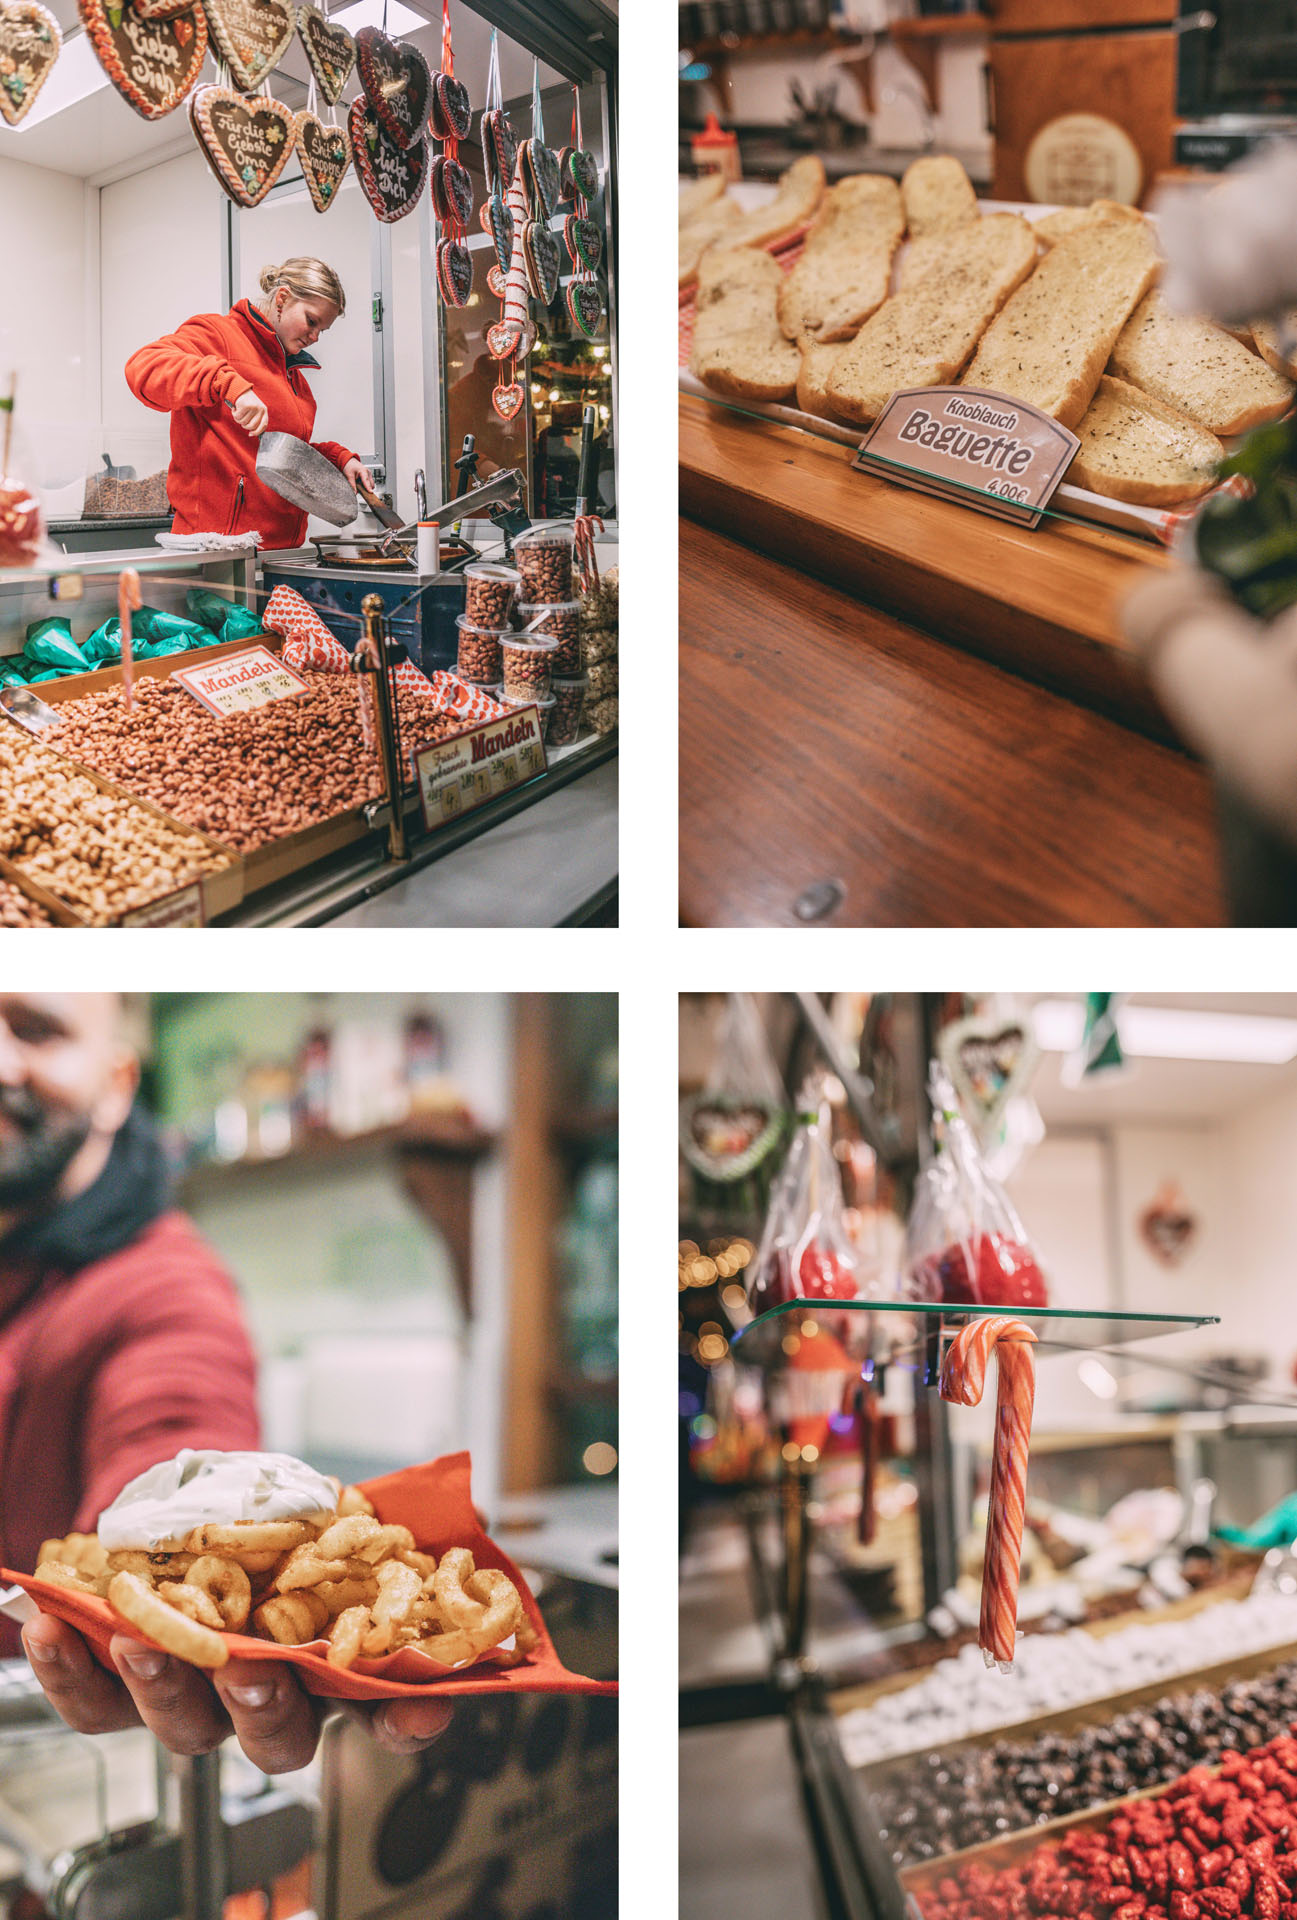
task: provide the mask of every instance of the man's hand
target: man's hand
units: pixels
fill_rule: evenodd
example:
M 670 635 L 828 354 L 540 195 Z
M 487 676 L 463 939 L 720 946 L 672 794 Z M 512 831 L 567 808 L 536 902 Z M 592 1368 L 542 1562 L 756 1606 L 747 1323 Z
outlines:
M 303 1768 L 315 1753 L 323 1718 L 333 1704 L 307 1695 L 285 1663 L 234 1659 L 212 1676 L 124 1635 L 114 1635 L 109 1653 L 121 1677 L 118 1681 L 98 1664 L 82 1637 L 58 1618 L 42 1615 L 22 1628 L 24 1647 L 47 1697 L 66 1724 L 83 1733 L 102 1733 L 144 1724 L 169 1751 L 190 1756 L 211 1751 L 233 1732 L 250 1761 L 265 1774 L 277 1774 Z M 453 1711 L 448 1702 L 426 1696 L 368 1704 L 352 1703 L 347 1710 L 364 1722 L 377 1742 L 395 1753 L 412 1754 L 432 1744 L 447 1728 Z
M 355 488 L 362 484 L 369 492 L 374 492 L 374 482 L 371 474 L 358 457 L 353 457 L 343 468 L 344 475 Z
M 232 403 L 231 410 L 236 424 L 253 437 L 259 437 L 266 431 L 268 424 L 268 409 L 253 389 L 248 389 Z

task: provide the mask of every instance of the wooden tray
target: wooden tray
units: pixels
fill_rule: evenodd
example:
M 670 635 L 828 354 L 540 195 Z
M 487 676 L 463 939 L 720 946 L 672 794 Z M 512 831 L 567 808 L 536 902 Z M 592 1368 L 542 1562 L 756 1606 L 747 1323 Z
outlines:
M 202 664 L 258 645 L 278 654 L 284 644 L 284 635 L 273 632 L 251 634 L 238 641 L 214 642 L 210 647 L 194 649 L 186 653 L 139 660 L 134 663 L 135 678 L 167 679 L 177 667 L 195 663 Z M 37 696 L 52 706 L 121 684 L 122 672 L 120 664 L 113 664 L 87 673 L 64 676 L 57 680 L 39 683 L 33 690 Z

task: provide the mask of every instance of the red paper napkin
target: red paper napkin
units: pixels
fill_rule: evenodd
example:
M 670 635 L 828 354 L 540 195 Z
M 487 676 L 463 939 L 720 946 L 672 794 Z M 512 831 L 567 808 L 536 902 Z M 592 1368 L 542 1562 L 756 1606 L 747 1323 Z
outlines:
M 560 1662 L 536 1602 L 517 1567 L 481 1529 L 471 1497 L 471 1460 L 465 1451 L 362 1484 L 381 1521 L 408 1526 L 421 1549 L 439 1556 L 451 1546 L 468 1546 L 478 1567 L 501 1569 L 516 1586 L 540 1643 L 520 1666 L 505 1668 L 491 1664 L 490 1654 L 464 1670 L 439 1669 L 409 1648 L 365 1664 L 366 1671 L 330 1666 L 321 1640 L 302 1647 L 287 1646 L 241 1634 L 227 1636 L 231 1657 L 285 1662 L 295 1668 L 306 1691 L 324 1698 L 363 1700 L 408 1696 L 412 1689 L 428 1687 L 450 1696 L 513 1692 L 616 1694 L 617 1682 L 597 1681 L 571 1673 Z M 0 1568 L 0 1580 L 21 1587 L 36 1600 L 42 1611 L 64 1620 L 83 1634 L 104 1666 L 114 1669 L 108 1650 L 112 1635 L 121 1632 L 146 1642 L 149 1637 L 119 1619 L 105 1599 Z

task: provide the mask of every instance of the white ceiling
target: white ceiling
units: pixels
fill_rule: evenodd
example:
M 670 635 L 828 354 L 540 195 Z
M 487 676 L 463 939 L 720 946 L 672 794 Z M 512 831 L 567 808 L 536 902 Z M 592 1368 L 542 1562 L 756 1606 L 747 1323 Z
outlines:
M 1074 1088 L 1062 1085 L 1062 1055 L 1046 1054 L 1032 1084 L 1032 1093 L 1049 1127 L 1105 1127 L 1126 1123 L 1216 1124 L 1250 1102 L 1297 1086 L 1297 1060 L 1280 1066 L 1199 1061 L 1135 1059 L 1119 1077 L 1097 1079 Z M 1127 999 L 1141 1005 L 1297 1018 L 1297 995 L 1204 994 L 1134 994 Z M 1042 998 L 1082 998 L 1058 994 L 1020 996 L 1028 1004 Z

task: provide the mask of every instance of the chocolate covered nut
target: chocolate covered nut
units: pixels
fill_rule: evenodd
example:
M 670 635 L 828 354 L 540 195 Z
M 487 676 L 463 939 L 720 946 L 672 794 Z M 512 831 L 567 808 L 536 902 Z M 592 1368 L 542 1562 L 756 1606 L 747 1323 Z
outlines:
M 554 706 L 550 721 L 549 740 L 553 745 L 564 745 L 573 743 L 580 735 L 587 683 L 584 677 L 562 678 L 556 674 L 552 682 Z
M 572 597 L 572 569 L 573 533 L 570 526 L 541 525 L 519 535 L 514 544 L 514 556 L 520 579 L 520 598 L 536 606 L 569 602 Z
M 512 610 L 519 588 L 519 573 L 514 569 L 496 565 L 478 564 L 464 568 L 466 588 L 465 620 L 474 627 L 498 631 L 508 627 Z
M 549 696 L 551 691 L 552 663 L 555 646 L 553 639 L 503 636 L 501 640 L 502 676 L 505 695 L 523 699 Z
M 471 623 L 466 616 L 458 616 L 456 622 L 458 633 L 457 672 L 461 677 L 483 683 L 498 682 L 501 677 L 501 658 L 500 645 L 502 636 L 507 635 L 508 629 L 499 626 L 488 628 Z
M 521 626 L 530 633 L 549 636 L 556 641 L 553 670 L 556 675 L 568 677 L 579 675 L 581 671 L 580 603 L 575 600 L 548 606 L 522 602 L 517 610 Z

